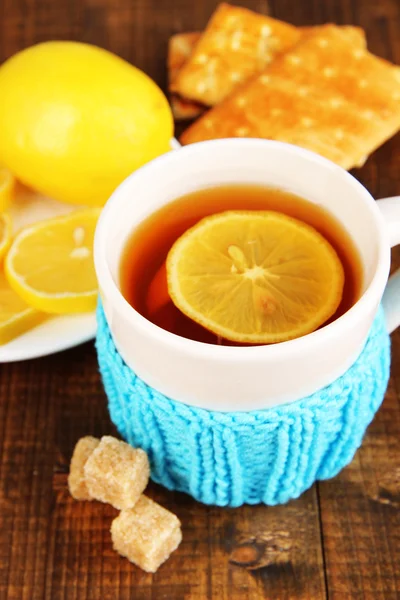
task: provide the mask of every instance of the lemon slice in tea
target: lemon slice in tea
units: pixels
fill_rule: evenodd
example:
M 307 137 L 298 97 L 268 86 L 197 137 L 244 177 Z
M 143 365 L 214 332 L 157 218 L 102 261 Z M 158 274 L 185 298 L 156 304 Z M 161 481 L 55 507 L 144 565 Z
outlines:
M 334 314 L 341 301 L 344 282 L 344 271 L 337 253 L 324 237 L 313 228 L 303 222 L 274 211 L 228 211 L 207 217 L 188 230 L 174 243 L 167 257 L 168 290 L 173 303 L 186 315 L 217 335 L 235 342 L 263 344 L 280 342 L 302 336 L 315 330 Z

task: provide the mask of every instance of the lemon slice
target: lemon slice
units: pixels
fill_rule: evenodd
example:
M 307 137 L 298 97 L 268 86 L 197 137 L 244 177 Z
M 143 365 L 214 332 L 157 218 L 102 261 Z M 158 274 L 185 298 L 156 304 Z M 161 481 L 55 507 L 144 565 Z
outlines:
M 182 235 L 171 248 L 167 258 L 168 289 L 173 302 L 183 313 L 215 334 L 232 341 L 263 344 L 280 342 L 298 337 L 315 330 L 334 314 L 342 298 L 344 272 L 340 260 L 332 246 L 313 228 L 298 220 L 274 211 L 228 211 L 205 218 Z
M 98 292 L 93 260 L 93 240 L 96 223 L 101 209 L 87 209 L 74 212 L 66 216 L 47 220 L 22 229 L 13 242 L 5 260 L 5 273 L 11 286 L 29 305 L 44 312 L 61 314 L 93 311 L 95 307 Z
M 12 226 L 11 219 L 9 215 L 5 213 L 0 213 L 0 262 L 2 261 L 9 247 L 11 242 L 12 232 Z
M 44 321 L 49 316 L 30 307 L 12 290 L 7 281 L 4 274 L 0 271 L 0 344 L 5 344 L 17 337 Z
M 6 168 L 0 165 L 0 211 L 3 211 L 7 209 L 10 203 L 13 196 L 15 184 L 15 178 L 11 172 Z

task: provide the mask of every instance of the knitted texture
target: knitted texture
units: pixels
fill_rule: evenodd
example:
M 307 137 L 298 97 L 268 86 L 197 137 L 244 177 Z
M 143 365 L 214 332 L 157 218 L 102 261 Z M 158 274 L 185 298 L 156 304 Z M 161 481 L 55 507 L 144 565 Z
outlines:
M 98 309 L 98 330 L 96 343 L 101 374 L 108 399 L 111 418 L 122 436 L 133 446 L 143 448 L 149 455 L 152 479 L 170 489 L 186 492 L 205 504 L 224 506 L 238 506 L 245 503 L 275 505 L 297 497 L 316 481 L 333 477 L 351 461 L 361 442 L 366 429 L 383 399 L 388 381 L 390 366 L 390 338 L 386 331 L 382 309 L 377 315 L 365 347 L 357 361 L 345 374 L 330 385 L 308 397 L 295 402 L 264 410 L 224 413 L 195 408 L 170 399 L 145 384 L 124 362 L 115 347 L 101 305 Z

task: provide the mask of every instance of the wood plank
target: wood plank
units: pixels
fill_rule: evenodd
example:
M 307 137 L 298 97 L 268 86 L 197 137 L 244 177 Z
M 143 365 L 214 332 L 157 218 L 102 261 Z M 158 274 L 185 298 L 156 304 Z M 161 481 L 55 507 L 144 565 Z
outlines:
M 178 515 L 183 524 L 183 541 L 179 549 L 154 576 L 144 573 L 113 552 L 109 532 L 111 520 L 118 513 L 114 509 L 97 503 L 77 502 L 71 499 L 66 488 L 66 474 L 59 473 L 54 479 L 56 502 L 52 518 L 50 541 L 51 554 L 47 569 L 46 598 L 62 598 L 68 585 L 68 598 L 112 599 L 117 592 L 119 598 L 129 598 L 133 588 L 138 598 L 188 598 L 195 600 L 218 598 L 222 600 L 261 600 L 267 598 L 318 600 L 326 597 L 319 534 L 319 517 L 315 510 L 315 489 L 308 492 L 300 499 L 284 507 L 243 507 L 236 509 L 224 509 L 200 505 L 184 494 L 170 493 L 151 483 L 147 494 Z M 259 560 L 246 564 L 240 551 L 245 546 L 254 548 L 265 540 L 266 547 Z M 274 552 L 267 554 L 272 547 Z
M 394 476 L 395 470 L 399 467 L 400 443 L 400 417 L 396 384 L 392 381 L 383 405 L 370 428 L 362 446 L 352 463 L 335 479 L 319 484 L 324 550 L 326 564 L 329 598 L 363 598 L 378 600 L 391 600 L 399 597 L 400 587 L 400 513 L 398 502 L 387 502 L 387 495 L 381 483 L 389 476 Z
M 400 595 L 400 486 L 399 482 L 400 466 L 400 333 L 396 332 L 392 337 L 392 375 L 385 399 L 368 431 L 362 446 L 351 464 L 336 478 L 318 485 L 325 560 L 329 598 L 334 600 L 344 598 L 380 600 L 394 600 Z M 394 266 L 400 267 L 400 253 L 397 249 L 393 254 Z
M 73 446 L 81 435 L 113 433 L 97 371 L 96 357 L 91 344 L 52 357 L 0 367 L 0 598 L 7 600 L 194 600 L 323 599 L 363 598 L 391 600 L 400 596 L 399 494 L 397 487 L 388 483 L 399 466 L 400 412 L 400 333 L 393 335 L 393 374 L 387 397 L 353 463 L 334 480 L 325 482 L 284 507 L 242 507 L 234 510 L 202 506 L 183 494 L 172 493 L 152 484 L 148 494 L 182 518 L 184 537 L 181 547 L 154 576 L 144 573 L 113 552 L 108 530 L 116 511 L 99 503 L 73 502 L 66 489 L 66 475 Z M 178 31 L 203 28 L 217 1 L 165 0 L 29 0 L 25 3 L 3 0 L 0 42 L 0 54 L 3 59 L 23 47 L 45 39 L 76 39 L 104 46 L 140 66 L 161 85 L 165 86 L 165 59 L 168 36 Z M 301 25 L 329 20 L 365 26 L 372 51 L 400 63 L 400 8 L 397 0 L 332 0 L 302 3 L 270 1 L 271 14 Z M 357 175 L 377 197 L 400 193 L 399 136 L 382 147 Z M 235 1 L 266 14 L 266 0 Z M 396 264 L 400 264 L 400 251 L 393 252 Z
M 400 465 L 400 413 L 399 409 L 400 381 L 400 339 L 398 331 L 392 337 L 392 376 L 384 402 L 368 431 L 366 438 L 351 465 L 333 480 L 318 484 L 329 599 L 344 598 L 383 600 L 391 600 L 399 597 L 400 589 L 400 514 L 399 509 L 400 489 L 395 481 Z M 400 12 L 398 3 L 390 0 L 378 3 L 360 1 L 353 3 L 356 22 L 367 29 L 369 47 L 374 52 L 390 60 L 400 62 L 400 45 L 398 39 L 400 24 Z M 376 198 L 400 194 L 400 174 L 397 166 L 400 157 L 399 136 L 396 136 L 376 152 L 362 169 L 354 173 Z M 393 267 L 400 267 L 400 248 L 392 250 Z

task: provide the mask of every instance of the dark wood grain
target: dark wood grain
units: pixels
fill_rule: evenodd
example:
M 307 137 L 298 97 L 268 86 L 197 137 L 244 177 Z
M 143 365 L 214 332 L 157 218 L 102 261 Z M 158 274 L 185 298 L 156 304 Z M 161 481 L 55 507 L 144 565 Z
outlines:
M 383 404 L 370 428 L 362 446 L 351 465 L 333 480 L 318 485 L 324 550 L 329 598 L 336 600 L 347 598 L 375 600 L 393 600 L 400 597 L 400 513 L 395 494 L 391 502 L 383 502 L 389 495 L 385 490 L 396 475 L 400 466 L 400 338 L 398 332 L 392 335 L 392 376 L 387 394 Z M 359 2 L 350 3 L 352 10 L 352 21 L 366 29 L 369 49 L 379 55 L 400 64 L 400 6 L 398 2 Z M 362 169 L 354 172 L 356 176 L 376 198 L 392 196 L 400 193 L 400 140 L 398 135 L 376 152 Z M 400 253 L 398 248 L 392 251 L 393 268 L 400 267 Z
M 178 514 L 183 524 L 184 541 L 177 552 L 154 576 L 144 573 L 112 551 L 109 530 L 115 510 L 99 503 L 73 502 L 66 489 L 68 465 L 75 442 L 83 435 L 113 433 L 98 373 L 94 347 L 90 344 L 44 359 L 0 366 L 0 600 L 203 600 L 217 598 L 221 600 L 350 599 L 393 600 L 400 597 L 400 491 L 397 479 L 400 466 L 400 333 L 393 335 L 392 379 L 384 402 L 352 464 L 333 480 L 318 484 L 296 501 L 280 507 L 243 507 L 235 510 L 206 507 L 181 494 L 170 493 L 152 483 L 148 494 Z M 215 0 L 24 0 L 0 0 L 0 57 L 1 61 L 20 49 L 45 39 L 75 39 L 100 45 L 135 63 L 165 88 L 165 61 L 168 36 L 179 31 L 202 29 L 216 4 Z M 320 1 L 276 0 L 268 4 L 263 0 L 234 2 L 300 25 L 330 21 L 361 25 L 367 32 L 369 47 L 378 54 L 400 64 L 400 6 L 398 0 L 330 0 Z M 400 194 L 400 135 L 396 137 L 375 153 L 356 175 L 376 197 Z M 393 251 L 393 264 L 400 266 L 400 251 Z

